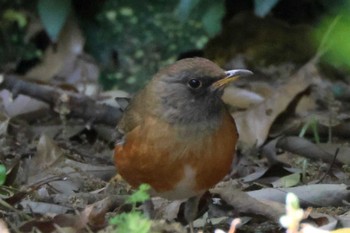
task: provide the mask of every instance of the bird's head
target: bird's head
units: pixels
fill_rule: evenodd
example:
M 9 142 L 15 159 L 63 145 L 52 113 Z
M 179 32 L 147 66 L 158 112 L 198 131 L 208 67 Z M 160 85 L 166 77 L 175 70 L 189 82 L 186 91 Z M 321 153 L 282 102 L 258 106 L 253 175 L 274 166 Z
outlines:
M 224 107 L 221 97 L 226 86 L 241 76 L 251 75 L 253 72 L 246 70 L 232 70 L 226 71 L 222 69 L 214 63 L 204 58 L 188 58 L 179 61 L 163 69 L 156 74 L 148 88 L 153 88 L 152 93 L 155 93 L 156 102 L 159 106 L 157 114 L 161 116 L 166 120 L 170 122 L 183 123 L 206 121 L 219 117 Z

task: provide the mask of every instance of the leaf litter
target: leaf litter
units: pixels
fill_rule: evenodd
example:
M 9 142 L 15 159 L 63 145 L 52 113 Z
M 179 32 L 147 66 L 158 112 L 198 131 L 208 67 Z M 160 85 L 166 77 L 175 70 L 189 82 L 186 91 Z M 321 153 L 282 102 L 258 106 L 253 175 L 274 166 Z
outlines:
M 225 93 L 224 100 L 229 105 L 239 130 L 240 140 L 237 154 L 239 158 L 231 175 L 221 182 L 202 198 L 200 205 L 202 215 L 196 222 L 195 226 L 207 232 L 220 228 L 228 230 L 233 219 L 239 217 L 243 221 L 237 228 L 248 232 L 268 222 L 275 232 L 280 232 L 277 223 L 280 216 L 284 214 L 284 203 L 287 192 L 293 192 L 298 196 L 303 207 L 314 207 L 309 220 L 317 226 L 333 230 L 337 224 L 343 227 L 348 227 L 349 202 L 350 196 L 348 184 L 350 169 L 348 138 L 350 134 L 348 111 L 349 105 L 347 96 L 337 96 L 331 91 L 335 84 L 323 77 L 315 61 L 311 60 L 292 74 L 276 81 L 251 80 L 240 86 L 229 87 Z M 31 232 L 35 228 L 42 232 L 114 231 L 113 227 L 108 226 L 108 219 L 113 215 L 130 211 L 132 207 L 124 202 L 132 190 L 124 182 L 114 177 L 116 172 L 112 159 L 114 127 L 87 121 L 52 114 L 46 105 L 36 105 L 35 101 L 27 107 L 22 100 L 16 105 L 11 103 L 9 93 L 1 94 L 3 101 L 0 118 L 0 129 L 1 161 L 8 169 L 6 185 L 0 187 L 2 198 L 1 208 L 7 210 L 1 214 L 5 222 L 0 221 L 0 228 L 4 233 L 8 228 L 23 232 Z M 84 43 L 73 23 L 71 28 L 64 29 L 79 35 L 72 42 L 68 37 L 64 37 L 63 48 L 57 50 L 63 54 L 52 54 L 49 49 L 45 54 L 45 62 L 28 73 L 56 87 L 58 82 L 70 84 L 75 91 L 86 92 L 90 83 L 94 86 L 93 97 L 97 101 L 114 104 L 124 109 L 125 101 L 115 101 L 116 97 L 125 98 L 130 96 L 122 91 L 100 93 L 96 92 L 98 72 L 90 61 L 82 60 L 76 63 L 80 67 L 64 66 L 69 61 L 75 61 L 79 57 L 69 46 L 75 43 L 80 49 Z M 169 201 L 159 198 L 153 197 L 158 220 L 153 221 L 153 229 L 172 230 L 172 232 L 185 232 L 184 228 L 174 221 L 183 222 L 183 201 Z M 68 80 L 51 80 L 51 76 L 59 76 L 64 73 Z M 84 79 L 79 79 L 86 70 L 91 70 L 92 75 Z M 284 72 L 285 66 L 276 66 L 270 70 Z M 14 95 L 14 101 L 23 97 Z M 269 76 L 269 69 L 265 69 L 265 75 Z M 57 60 L 54 66 L 47 65 Z

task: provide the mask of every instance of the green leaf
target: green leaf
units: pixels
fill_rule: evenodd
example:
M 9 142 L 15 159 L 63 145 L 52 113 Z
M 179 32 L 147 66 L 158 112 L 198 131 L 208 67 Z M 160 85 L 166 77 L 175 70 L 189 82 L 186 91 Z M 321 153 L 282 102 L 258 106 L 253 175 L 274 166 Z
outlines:
M 301 174 L 299 173 L 294 173 L 280 178 L 272 183 L 273 187 L 284 188 L 292 187 L 297 185 L 300 181 L 301 177 Z
M 304 137 L 308 129 L 311 128 L 313 133 L 314 137 L 316 143 L 320 143 L 320 137 L 319 135 L 317 125 L 318 127 L 318 119 L 317 121 L 316 117 L 312 117 L 312 119 L 307 121 L 302 128 L 299 134 L 299 137 Z
M 290 207 L 294 209 L 294 210 L 298 210 L 300 208 L 299 201 L 298 197 L 293 193 L 287 193 L 286 198 L 286 203 L 287 207 Z
M 128 197 L 127 202 L 131 204 L 136 204 L 138 202 L 143 202 L 151 198 L 148 192 L 150 188 L 151 187 L 147 184 L 141 184 L 139 188 L 133 194 Z
M 349 58 L 350 46 L 348 39 L 350 35 L 350 17 L 348 13 L 348 10 L 350 6 L 350 2 L 349 4 L 343 6 L 344 10 L 336 17 L 328 18 L 323 19 L 320 25 L 315 32 L 318 40 L 321 41 L 321 45 L 325 48 L 320 48 L 328 51 L 323 56 L 328 62 L 334 65 L 339 66 L 346 66 L 348 69 L 350 66 L 350 62 Z
M 50 38 L 53 42 L 56 42 L 61 31 L 64 25 L 71 10 L 71 0 L 39 0 L 38 5 L 38 7 L 39 15 L 46 31 Z
M 2 164 L 0 164 L 0 186 L 4 184 L 6 180 L 6 167 Z
M 127 217 L 128 215 L 128 213 L 122 213 L 120 214 L 115 216 L 109 219 L 109 224 L 114 225 L 118 225 L 123 223 Z
M 221 21 L 223 17 L 225 12 L 224 4 L 222 1 L 221 3 L 217 3 L 214 5 L 210 6 L 206 13 L 204 15 L 202 19 L 202 23 L 204 28 L 210 37 L 212 37 L 214 36 L 221 31 Z
M 271 10 L 279 1 L 280 0 L 254 0 L 254 11 L 255 15 L 260 16 L 258 17 L 263 17 L 267 15 Z
M 22 13 L 22 12 L 11 9 L 8 9 L 4 12 L 3 17 L 4 19 L 10 21 L 16 22 L 20 28 L 24 28 L 27 24 L 27 20 L 25 14 Z
M 150 232 L 151 226 L 151 221 L 145 217 L 142 213 L 138 212 L 132 212 L 128 213 L 123 213 L 114 217 L 109 220 L 109 223 L 113 225 L 117 225 L 117 232 L 122 233 L 146 233 Z

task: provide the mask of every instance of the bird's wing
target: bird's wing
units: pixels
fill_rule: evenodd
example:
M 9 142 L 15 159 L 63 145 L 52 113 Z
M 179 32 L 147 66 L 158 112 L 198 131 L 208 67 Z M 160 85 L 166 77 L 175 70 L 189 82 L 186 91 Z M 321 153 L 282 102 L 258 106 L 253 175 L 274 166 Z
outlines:
M 126 108 L 124 113 L 116 128 L 117 130 L 117 136 L 116 138 L 117 142 L 115 143 L 123 143 L 126 134 L 127 134 L 138 126 L 143 124 L 144 118 L 147 113 L 145 112 L 149 111 L 149 106 L 145 106 L 148 104 L 143 102 L 145 101 L 139 101 L 145 99 L 144 96 L 144 91 L 141 91 L 134 97 Z

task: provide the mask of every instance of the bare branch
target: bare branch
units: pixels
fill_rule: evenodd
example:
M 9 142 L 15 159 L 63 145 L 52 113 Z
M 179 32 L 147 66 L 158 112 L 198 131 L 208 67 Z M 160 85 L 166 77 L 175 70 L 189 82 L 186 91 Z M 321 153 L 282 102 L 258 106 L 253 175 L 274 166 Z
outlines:
M 107 105 L 99 104 L 94 100 L 87 96 L 80 94 L 71 92 L 45 85 L 42 85 L 28 81 L 16 75 L 10 75 L 4 74 L 0 81 L 0 89 L 7 89 L 15 96 L 21 94 L 29 96 L 47 103 L 53 108 L 60 104 L 65 104 L 69 111 L 68 117 L 69 116 L 81 118 L 90 122 L 101 123 L 114 126 L 116 125 L 122 114 L 120 109 Z

